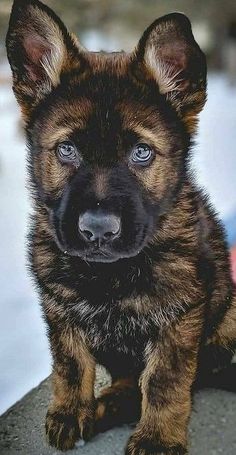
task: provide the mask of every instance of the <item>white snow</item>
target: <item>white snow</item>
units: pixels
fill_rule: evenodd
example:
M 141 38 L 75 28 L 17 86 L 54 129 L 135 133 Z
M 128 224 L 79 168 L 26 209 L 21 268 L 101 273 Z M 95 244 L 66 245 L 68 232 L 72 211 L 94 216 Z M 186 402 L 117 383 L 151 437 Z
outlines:
M 25 166 L 25 150 L 24 139 L 19 127 L 19 110 L 10 88 L 7 84 L 0 86 L 0 98 L 1 102 L 0 113 L 1 136 L 0 147 L 0 232 L 1 249 L 0 256 L 0 287 L 1 291 L 0 314 L 0 414 L 49 374 L 51 362 L 48 346 L 37 297 L 26 269 L 25 248 L 30 207 L 25 186 L 26 177 Z M 230 216 L 236 209 L 235 187 L 236 157 L 235 149 L 236 137 L 236 89 L 229 86 L 226 77 L 220 73 L 209 77 L 208 101 L 205 109 L 201 116 L 201 120 L 197 145 L 194 157 L 194 166 L 197 170 L 199 180 L 207 189 L 211 195 L 211 199 L 223 218 Z
M 34 290 L 26 269 L 25 247 L 29 213 L 30 209 L 25 186 L 26 175 L 25 168 L 25 150 L 24 139 L 19 126 L 19 111 L 12 93 L 10 86 L 0 86 L 0 119 L 1 131 L 0 154 L 0 235 L 1 244 L 0 251 L 0 288 L 1 292 L 0 303 L 0 400 L 0 413 L 4 411 L 50 373 L 50 357 L 44 327 L 41 319 L 37 296 Z
M 193 155 L 193 167 L 195 168 L 199 183 L 207 189 L 211 196 L 211 201 L 224 219 L 236 212 L 236 87 L 229 84 L 225 74 L 211 74 L 209 78 L 208 89 L 208 100 L 205 107 L 200 116 L 200 123 L 199 134 L 197 138 L 197 146 Z

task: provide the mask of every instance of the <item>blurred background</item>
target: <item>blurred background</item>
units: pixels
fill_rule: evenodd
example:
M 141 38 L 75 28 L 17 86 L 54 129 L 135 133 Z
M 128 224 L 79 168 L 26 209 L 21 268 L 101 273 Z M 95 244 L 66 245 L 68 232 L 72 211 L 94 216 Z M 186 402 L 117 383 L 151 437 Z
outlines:
M 208 82 L 208 102 L 201 116 L 192 165 L 199 183 L 210 194 L 212 202 L 225 224 L 232 257 L 232 267 L 236 276 L 236 251 L 236 163 L 236 0 L 230 0 L 65 0 L 45 0 L 62 18 L 70 30 L 76 33 L 84 45 L 90 50 L 132 50 L 144 30 L 153 20 L 161 15 L 174 11 L 181 11 L 188 15 L 192 22 L 196 39 L 207 55 L 209 71 Z M 19 110 L 11 90 L 11 77 L 5 51 L 5 38 L 12 0 L 0 0 L 0 196 L 0 414 L 36 385 L 50 373 L 51 361 L 48 346 L 37 297 L 26 267 L 26 237 L 31 209 L 26 187 L 26 172 L 24 136 L 19 117 Z

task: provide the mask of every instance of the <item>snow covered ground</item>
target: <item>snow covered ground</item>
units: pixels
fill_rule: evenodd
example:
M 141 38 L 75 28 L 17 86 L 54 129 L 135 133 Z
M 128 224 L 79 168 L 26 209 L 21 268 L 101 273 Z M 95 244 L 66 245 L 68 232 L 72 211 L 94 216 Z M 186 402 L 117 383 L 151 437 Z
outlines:
M 0 313 L 0 414 L 49 374 L 51 361 L 43 323 L 41 318 L 38 299 L 26 269 L 25 249 L 30 207 L 25 186 L 26 175 L 25 168 L 25 152 L 24 139 L 19 128 L 19 112 L 9 84 L 0 85 L 0 126 L 1 130 L 0 155 L 0 286 L 1 293 Z M 202 115 L 193 164 L 197 172 L 199 182 L 206 187 L 211 196 L 212 201 L 225 221 L 236 213 L 236 153 L 235 149 L 236 139 L 236 89 L 229 86 L 226 77 L 221 74 L 214 74 L 209 77 L 208 103 Z

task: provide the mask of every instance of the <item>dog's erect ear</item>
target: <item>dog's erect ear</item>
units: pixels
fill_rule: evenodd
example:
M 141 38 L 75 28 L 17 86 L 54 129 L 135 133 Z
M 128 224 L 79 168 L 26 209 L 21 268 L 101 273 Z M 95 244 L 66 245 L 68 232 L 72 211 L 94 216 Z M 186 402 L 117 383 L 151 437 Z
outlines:
M 143 69 L 146 76 L 155 80 L 158 85 L 159 92 L 170 100 L 179 113 L 185 121 L 190 131 L 194 130 L 196 115 L 202 108 L 204 104 L 206 96 L 206 61 L 205 56 L 196 42 L 193 36 L 190 22 L 186 16 L 180 13 L 173 13 L 162 17 L 155 21 L 144 33 L 138 44 L 135 54 L 135 58 L 139 65 L 139 69 Z
M 55 87 L 59 84 L 62 73 L 68 71 L 72 65 L 79 65 L 79 56 L 80 49 L 59 18 L 46 6 L 37 0 L 15 0 L 13 6 L 6 40 L 8 57 L 13 73 L 13 85 L 14 91 L 26 117 L 32 107 Z

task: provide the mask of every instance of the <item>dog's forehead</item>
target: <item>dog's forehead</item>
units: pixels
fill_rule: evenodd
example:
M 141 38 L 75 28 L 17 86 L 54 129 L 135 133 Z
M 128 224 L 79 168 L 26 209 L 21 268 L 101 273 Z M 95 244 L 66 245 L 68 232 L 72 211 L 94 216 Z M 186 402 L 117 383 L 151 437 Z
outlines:
M 85 155 L 92 157 L 111 156 L 112 153 L 116 158 L 136 142 L 146 142 L 153 146 L 162 144 L 163 149 L 174 141 L 174 135 L 169 133 L 176 130 L 176 118 L 172 119 L 172 114 L 159 92 L 156 84 L 138 83 L 127 61 L 124 56 L 107 57 L 95 56 L 94 65 L 82 78 L 80 74 L 72 73 L 51 96 L 50 101 L 44 110 L 43 117 L 38 122 L 39 141 L 44 148 L 55 148 L 58 143 L 67 140 L 71 140 L 80 145 Z M 126 62 L 122 66 L 122 61 Z
M 89 67 L 91 73 L 96 74 L 106 72 L 112 75 L 112 74 L 120 76 L 126 74 L 129 70 L 132 63 L 132 55 L 123 51 L 117 52 L 105 52 L 101 51 L 99 52 L 87 52 L 84 56 L 85 62 L 85 66 Z
M 51 98 L 50 102 L 44 110 L 43 115 L 38 123 L 40 127 L 39 129 L 42 139 L 53 142 L 66 139 L 72 135 L 86 130 L 88 134 L 87 141 L 91 140 L 92 136 L 104 138 L 106 135 L 112 136 L 124 130 L 130 130 L 135 131 L 140 124 L 149 130 L 156 126 L 157 120 L 161 118 L 158 104 L 152 101 L 149 93 L 135 84 L 132 77 L 128 71 L 122 73 L 116 72 L 113 66 L 104 64 L 99 67 L 99 71 L 95 69 L 81 80 L 79 75 L 71 77 L 66 84 L 62 85 Z M 113 72 L 109 70 L 113 67 Z

